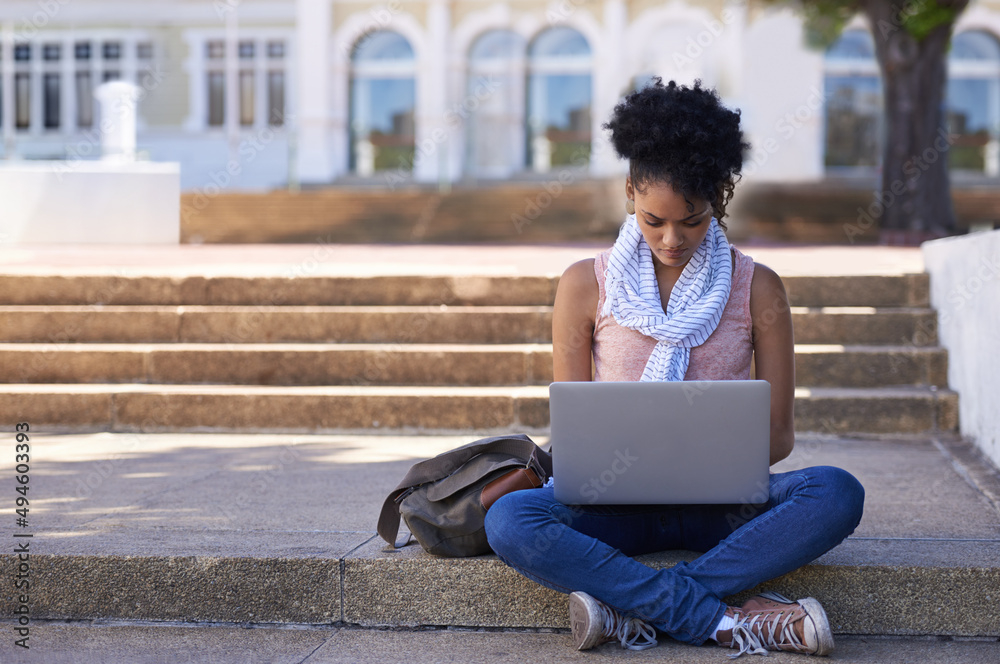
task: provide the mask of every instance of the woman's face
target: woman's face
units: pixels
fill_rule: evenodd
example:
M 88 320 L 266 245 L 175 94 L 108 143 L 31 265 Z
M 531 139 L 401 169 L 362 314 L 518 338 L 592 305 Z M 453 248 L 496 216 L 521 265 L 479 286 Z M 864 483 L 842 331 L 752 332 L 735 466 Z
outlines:
M 657 262 L 669 268 L 683 268 L 690 259 L 707 234 L 712 218 L 712 206 L 702 199 L 685 199 L 684 195 L 676 191 L 667 183 L 648 183 L 642 192 L 632 186 L 631 178 L 626 179 L 626 195 L 634 200 L 636 218 L 640 229 Z

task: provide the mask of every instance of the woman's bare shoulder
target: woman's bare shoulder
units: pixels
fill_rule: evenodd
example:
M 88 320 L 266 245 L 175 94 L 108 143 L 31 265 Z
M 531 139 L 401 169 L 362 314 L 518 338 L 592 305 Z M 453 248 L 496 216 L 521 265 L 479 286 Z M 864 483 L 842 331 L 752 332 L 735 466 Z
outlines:
M 783 297 L 785 293 L 784 285 L 780 277 L 774 270 L 763 264 L 758 262 L 754 262 L 754 270 L 751 282 L 751 299 L 755 295 L 763 297 L 769 295 L 773 296 L 779 294 Z
M 756 262 L 750 290 L 750 312 L 753 328 L 753 337 L 755 344 L 762 339 L 761 335 L 766 332 L 771 335 L 776 334 L 779 330 L 791 337 L 791 314 L 787 296 L 782 280 L 774 270 Z
M 576 262 L 569 266 L 564 272 L 560 280 L 560 287 L 565 281 L 568 287 L 575 289 L 588 289 L 592 288 L 597 293 L 598 285 L 595 270 L 596 258 L 588 258 Z
M 577 262 L 569 266 L 564 272 L 559 282 L 556 298 L 556 305 L 560 307 L 566 306 L 590 314 L 595 311 L 600 294 L 597 278 L 595 272 L 595 258 L 588 258 Z

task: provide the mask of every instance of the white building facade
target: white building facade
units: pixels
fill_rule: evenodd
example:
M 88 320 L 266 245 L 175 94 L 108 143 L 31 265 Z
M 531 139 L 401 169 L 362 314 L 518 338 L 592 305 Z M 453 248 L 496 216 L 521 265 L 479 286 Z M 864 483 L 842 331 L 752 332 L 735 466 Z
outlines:
M 98 158 L 101 124 L 92 91 L 105 80 L 126 80 L 138 84 L 139 150 L 144 159 L 181 162 L 183 190 L 207 192 L 353 183 L 375 184 L 480 182 L 514 178 L 543 178 L 554 169 L 570 168 L 598 179 L 624 172 L 601 127 L 622 95 L 657 76 L 689 84 L 697 79 L 717 89 L 727 105 L 740 108 L 752 150 L 744 171 L 747 182 L 813 182 L 832 175 L 876 173 L 882 132 L 879 77 L 867 28 L 859 18 L 828 52 L 807 49 L 800 20 L 791 12 L 740 0 L 651 1 L 563 0 L 552 2 L 473 0 L 389 0 L 382 2 L 323 0 L 7 0 L 0 4 L 0 123 L 4 158 L 39 159 Z M 948 96 L 949 131 L 956 136 L 952 167 L 985 179 L 1000 176 L 1000 3 L 980 1 L 961 16 L 952 50 Z

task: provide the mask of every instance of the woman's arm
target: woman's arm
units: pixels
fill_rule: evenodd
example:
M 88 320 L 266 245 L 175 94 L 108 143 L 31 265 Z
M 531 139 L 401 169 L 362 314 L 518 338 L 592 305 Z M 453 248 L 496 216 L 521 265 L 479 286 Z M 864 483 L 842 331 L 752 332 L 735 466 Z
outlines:
M 786 293 L 782 281 L 774 271 L 757 263 L 752 280 L 750 303 L 755 364 L 755 378 L 769 381 L 771 390 L 770 423 L 770 463 L 774 464 L 788 456 L 794 445 L 794 397 L 795 377 L 793 333 L 791 315 Z
M 566 269 L 559 282 L 555 298 L 553 314 L 553 381 L 592 381 L 592 342 L 599 291 L 594 269 L 594 258 L 576 262 Z

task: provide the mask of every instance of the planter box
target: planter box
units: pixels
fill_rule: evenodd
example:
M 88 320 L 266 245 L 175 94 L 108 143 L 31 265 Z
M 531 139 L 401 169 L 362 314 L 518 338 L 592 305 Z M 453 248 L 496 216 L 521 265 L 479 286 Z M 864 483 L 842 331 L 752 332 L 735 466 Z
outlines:
M 180 165 L 175 163 L 80 161 L 72 162 L 45 161 L 0 162 L 0 242 L 22 244 L 178 244 L 180 240 Z

